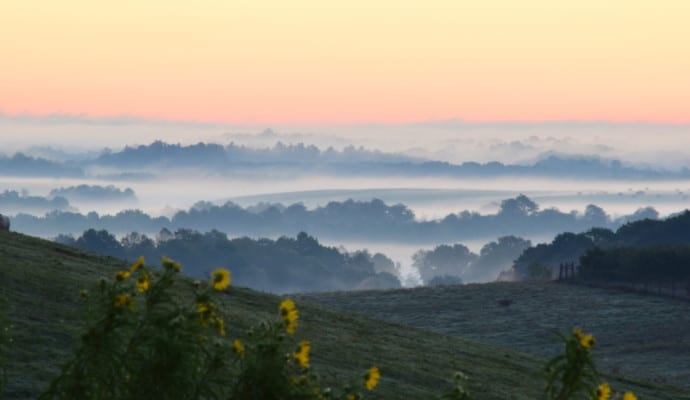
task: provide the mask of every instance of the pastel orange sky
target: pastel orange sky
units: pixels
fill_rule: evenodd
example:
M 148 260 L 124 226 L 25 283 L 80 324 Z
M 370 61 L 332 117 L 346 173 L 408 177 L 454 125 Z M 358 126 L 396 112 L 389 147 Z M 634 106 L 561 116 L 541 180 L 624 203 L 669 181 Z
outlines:
M 472 121 L 522 121 L 591 120 L 690 123 L 690 0 L 628 0 L 404 1 L 337 1 L 277 0 L 273 1 L 73 0 L 1 0 L 0 5 L 0 111 L 10 114 L 85 114 L 93 116 L 130 115 L 147 118 L 244 123 L 310 123 L 399 122 L 459 118 Z

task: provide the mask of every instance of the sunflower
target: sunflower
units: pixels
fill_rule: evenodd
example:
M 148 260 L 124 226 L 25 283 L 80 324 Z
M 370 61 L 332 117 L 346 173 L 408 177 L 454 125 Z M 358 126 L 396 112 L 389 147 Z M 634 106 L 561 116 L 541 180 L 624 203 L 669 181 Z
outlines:
M 368 390 L 371 390 L 377 386 L 380 378 L 380 372 L 378 368 L 374 366 L 370 368 L 367 372 L 365 376 L 365 385 Z
M 302 368 L 309 368 L 309 363 L 310 341 L 301 341 L 297 351 L 292 354 L 294 358 Z
M 130 277 L 131 273 L 130 271 L 118 271 L 115 276 L 115 277 L 117 281 L 121 281 L 125 280 Z
M 625 394 L 623 396 L 622 400 L 637 400 L 637 397 L 631 392 L 625 392 Z
M 241 340 L 237 339 L 236 338 L 233 342 L 233 351 L 238 355 L 241 357 L 244 355 L 245 351 L 245 347 Z
M 149 276 L 146 272 L 145 274 L 138 278 L 137 282 L 136 283 L 137 290 L 140 292 L 144 292 L 149 289 L 150 284 L 150 280 Z
M 586 349 L 589 349 L 597 342 L 592 334 L 585 334 L 580 328 L 576 328 L 573 333 L 575 338 L 577 339 L 582 347 Z
M 135 264 L 134 264 L 130 267 L 130 271 L 134 272 L 138 270 L 143 266 L 144 262 L 144 257 L 142 256 L 140 256 L 137 260 Z
M 583 334 L 579 339 L 580 344 L 583 348 L 588 349 L 589 349 L 594 345 L 596 341 L 593 335 L 591 334 Z
M 225 269 L 220 268 L 215 270 L 211 273 L 212 279 L 211 284 L 214 290 L 220 291 L 226 289 L 230 285 L 231 279 L 231 275 L 229 271 Z
M 601 383 L 598 387 L 596 391 L 596 396 L 597 400 L 607 400 L 610 398 L 611 390 L 610 386 L 606 383 Z
M 197 304 L 197 311 L 201 314 L 207 313 L 210 309 L 210 305 L 207 303 L 203 303 L 203 302 Z
M 163 267 L 167 270 L 171 270 L 175 272 L 180 272 L 181 270 L 181 265 L 173 260 L 163 256 L 162 259 L 162 263 Z
M 215 325 L 219 334 L 222 336 L 225 336 L 226 334 L 224 321 L 223 317 L 219 316 L 215 318 Z
M 280 307 L 280 313 L 286 325 L 286 331 L 290 334 L 294 334 L 295 332 L 299 315 L 294 302 L 290 299 L 286 299 L 281 302 Z
M 131 310 L 135 309 L 134 308 L 134 303 L 132 297 L 126 294 L 121 294 L 116 296 L 114 301 L 113 304 L 116 308 L 121 308 L 126 306 Z

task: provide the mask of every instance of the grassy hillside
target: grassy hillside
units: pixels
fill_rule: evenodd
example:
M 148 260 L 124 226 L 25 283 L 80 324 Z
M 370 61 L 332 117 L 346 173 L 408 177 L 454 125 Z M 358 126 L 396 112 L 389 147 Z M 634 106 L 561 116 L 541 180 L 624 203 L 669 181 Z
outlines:
M 313 364 L 326 377 L 339 376 L 346 379 L 356 376 L 374 363 L 380 367 L 383 375 L 380 386 L 370 398 L 403 399 L 429 399 L 445 385 L 453 371 L 460 370 L 470 375 L 472 390 L 478 399 L 535 399 L 541 392 L 543 382 L 537 373 L 543 361 L 538 358 L 474 341 L 356 315 L 304 301 L 298 301 L 301 317 L 298 336 L 313 340 Z M 10 352 L 9 384 L 4 395 L 10 399 L 34 399 L 58 371 L 58 366 L 67 359 L 79 333 L 79 289 L 91 287 L 99 276 L 109 276 L 126 265 L 118 260 L 90 255 L 49 242 L 17 234 L 0 233 L 0 293 L 10 301 L 15 343 Z M 275 316 L 280 297 L 235 287 L 223 297 L 221 306 L 226 310 L 229 339 L 236 337 L 257 321 Z M 636 391 L 642 399 L 690 399 L 688 392 L 672 388 L 626 381 L 618 384 Z
M 561 350 L 550 331 L 555 330 L 563 331 L 577 325 L 594 334 L 598 340 L 595 354 L 599 367 L 614 374 L 622 374 L 660 383 L 668 383 L 690 389 L 690 302 L 635 293 L 548 282 L 544 283 L 497 283 L 396 290 L 381 292 L 346 292 L 305 295 L 299 298 L 318 301 L 324 304 L 434 331 L 510 348 L 539 356 L 549 356 Z M 509 306 L 501 305 L 501 300 L 512 302 Z

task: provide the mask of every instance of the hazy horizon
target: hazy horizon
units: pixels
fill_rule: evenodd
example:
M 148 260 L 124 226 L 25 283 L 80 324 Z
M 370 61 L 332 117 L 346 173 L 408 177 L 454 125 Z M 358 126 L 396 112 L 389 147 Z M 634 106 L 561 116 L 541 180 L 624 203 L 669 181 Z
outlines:
M 460 120 L 445 120 L 398 124 L 282 125 L 276 124 L 237 125 L 188 121 L 153 120 L 130 117 L 99 118 L 80 115 L 51 114 L 42 116 L 30 115 L 12 115 L 0 113 L 0 129 L 3 139 L 3 147 L 0 152 L 5 154 L 49 147 L 68 153 L 98 152 L 106 148 L 119 150 L 126 146 L 146 145 L 159 139 L 169 143 L 193 144 L 198 142 L 228 144 L 232 143 L 260 148 L 271 147 L 277 143 L 314 145 L 323 149 L 330 147 L 338 149 L 352 146 L 434 160 L 458 163 L 469 161 L 478 162 L 530 163 L 549 153 L 579 156 L 597 156 L 635 165 L 655 168 L 678 169 L 690 165 L 690 143 L 690 124 L 588 121 L 518 122 L 464 122 Z

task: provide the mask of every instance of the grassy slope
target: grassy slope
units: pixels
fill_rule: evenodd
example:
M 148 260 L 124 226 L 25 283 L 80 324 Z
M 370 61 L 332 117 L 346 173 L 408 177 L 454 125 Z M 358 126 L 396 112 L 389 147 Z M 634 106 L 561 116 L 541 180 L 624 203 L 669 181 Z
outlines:
M 454 370 L 461 370 L 471 375 L 472 389 L 478 399 L 533 399 L 539 397 L 543 382 L 536 372 L 543 361 L 534 357 L 464 339 L 359 316 L 304 301 L 298 301 L 301 317 L 297 338 L 307 338 L 313 341 L 313 357 L 317 370 L 327 376 L 335 374 L 344 378 L 354 377 L 372 364 L 380 365 L 383 376 L 380 387 L 372 394 L 371 398 L 403 399 L 432 398 L 431 393 L 438 393 Z M 14 399 L 34 398 L 58 371 L 58 366 L 66 360 L 78 334 L 79 307 L 78 290 L 92 286 L 98 277 L 110 275 L 125 266 L 118 260 L 90 255 L 52 243 L 21 235 L 0 233 L 0 293 L 10 300 L 15 342 L 11 354 L 9 385 L 4 396 Z M 229 338 L 241 335 L 251 323 L 276 316 L 279 297 L 239 288 L 234 288 L 222 299 L 222 306 L 228 311 Z M 627 383 L 644 398 L 673 399 L 690 398 L 689 393 L 668 387 Z
M 595 353 L 600 368 L 609 372 L 635 376 L 655 382 L 664 382 L 690 389 L 690 302 L 641 294 L 549 282 L 545 283 L 504 283 L 395 290 L 382 292 L 362 292 L 310 294 L 299 298 L 319 301 L 323 304 L 435 331 L 507 347 L 532 354 L 546 356 L 560 350 L 550 331 L 565 331 L 577 325 L 594 334 L 598 340 Z M 508 307 L 497 304 L 499 299 L 509 299 L 514 302 Z

